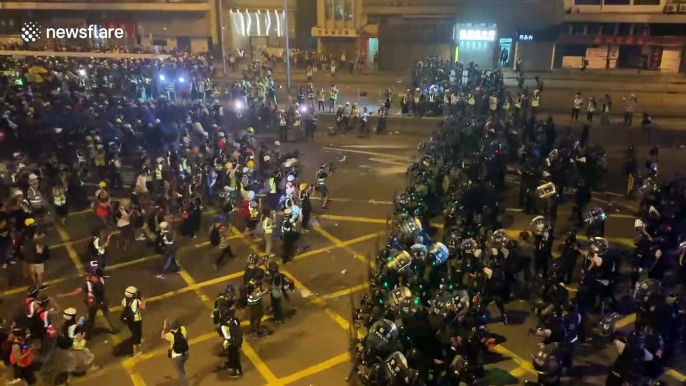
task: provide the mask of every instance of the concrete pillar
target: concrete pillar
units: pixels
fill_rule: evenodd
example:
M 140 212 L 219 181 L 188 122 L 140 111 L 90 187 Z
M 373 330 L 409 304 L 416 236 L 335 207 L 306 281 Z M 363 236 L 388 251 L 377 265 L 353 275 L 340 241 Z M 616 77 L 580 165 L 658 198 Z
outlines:
M 327 17 L 326 15 L 326 11 L 325 0 L 317 0 L 317 26 L 324 27 L 325 27 Z
M 217 21 L 218 21 L 217 16 L 217 2 L 213 0 L 207 0 L 210 4 L 209 21 L 210 35 L 212 39 L 213 48 L 218 47 L 219 41 L 218 35 L 219 29 Z

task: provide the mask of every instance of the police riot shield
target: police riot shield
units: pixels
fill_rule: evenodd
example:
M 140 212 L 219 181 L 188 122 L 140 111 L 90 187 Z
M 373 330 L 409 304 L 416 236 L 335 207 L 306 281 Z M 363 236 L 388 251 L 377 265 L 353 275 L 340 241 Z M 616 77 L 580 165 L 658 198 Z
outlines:
M 402 250 L 395 254 L 387 264 L 386 267 L 390 270 L 400 272 L 407 268 L 411 265 L 412 259 L 411 255 L 406 251 Z
M 407 361 L 405 357 L 400 351 L 396 351 L 387 358 L 384 362 L 384 370 L 387 382 L 390 384 L 397 384 L 396 380 L 403 376 L 409 368 Z
M 413 296 L 411 291 L 406 287 L 402 286 L 395 289 L 390 292 L 388 298 L 388 306 L 393 310 L 399 310 L 399 309 L 403 303 L 404 299 L 411 299 Z
M 387 319 L 380 319 L 370 327 L 365 342 L 366 348 L 382 354 L 390 351 L 394 349 L 397 343 L 399 334 L 397 326 L 391 321 Z
M 437 266 L 445 264 L 447 261 L 449 256 L 449 252 L 448 247 L 442 243 L 438 242 L 434 244 L 429 252 L 430 262 L 432 265 Z

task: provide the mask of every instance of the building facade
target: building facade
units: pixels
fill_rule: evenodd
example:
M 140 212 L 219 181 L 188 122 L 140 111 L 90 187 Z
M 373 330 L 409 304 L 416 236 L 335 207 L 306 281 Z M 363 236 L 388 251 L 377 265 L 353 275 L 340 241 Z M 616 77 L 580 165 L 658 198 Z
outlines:
M 560 35 L 558 39 L 554 66 L 559 67 L 577 68 L 585 64 L 589 69 L 607 69 L 638 68 L 671 73 L 686 72 L 683 52 L 686 45 L 686 1 L 658 0 L 564 0 L 565 11 Z
M 217 20 L 213 0 L 154 1 L 90 1 L 0 1 L 0 41 L 10 42 L 18 39 L 24 22 L 33 22 L 45 27 L 69 27 L 80 28 L 92 25 L 108 28 L 122 28 L 126 35 L 120 39 L 70 41 L 44 40 L 31 44 L 44 47 L 71 45 L 90 46 L 88 45 L 139 47 L 147 50 L 162 49 L 179 49 L 191 52 L 208 52 L 217 41 Z
M 220 17 L 222 21 L 222 31 L 227 52 L 231 50 L 241 50 L 254 53 L 265 52 L 272 54 L 277 54 L 285 51 L 286 27 L 286 17 L 288 17 L 288 26 L 291 39 L 296 38 L 296 0 L 287 0 L 287 9 L 284 9 L 284 2 L 280 0 L 230 0 L 221 2 L 222 8 Z
M 474 62 L 485 68 L 492 68 L 500 63 L 501 52 L 507 52 L 508 59 L 502 62 L 507 65 L 512 63 L 519 35 L 533 38 L 522 41 L 520 54 L 527 57 L 531 52 L 530 67 L 550 69 L 552 51 L 557 37 L 552 27 L 560 25 L 562 17 L 562 0 L 318 0 L 317 11 L 317 26 L 312 29 L 312 35 L 318 37 L 320 52 L 364 56 L 370 65 L 378 54 L 378 67 L 382 70 L 406 71 L 416 61 L 430 55 L 467 62 Z M 540 50 L 545 50 L 546 61 L 540 61 Z

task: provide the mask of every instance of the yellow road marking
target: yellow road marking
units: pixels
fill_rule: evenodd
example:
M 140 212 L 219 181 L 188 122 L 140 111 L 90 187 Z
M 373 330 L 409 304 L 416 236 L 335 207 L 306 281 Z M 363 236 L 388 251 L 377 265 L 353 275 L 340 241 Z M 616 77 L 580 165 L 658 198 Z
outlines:
M 386 219 L 352 216 L 332 215 L 319 215 L 318 218 L 331 219 L 329 220 L 356 222 L 378 224 L 387 224 L 388 220 Z M 634 245 L 634 240 L 630 238 L 605 238 L 608 242 L 633 247 Z M 517 239 L 519 232 L 526 231 L 531 231 L 527 229 L 522 230 L 510 229 L 506 229 L 508 237 Z M 431 225 L 437 228 L 443 228 L 443 224 L 433 224 Z M 578 239 L 584 240 L 587 238 L 582 235 L 577 235 Z
M 76 252 L 71 244 L 67 243 L 64 246 L 70 258 L 74 264 L 76 269 L 78 273 L 84 273 L 84 268 Z M 68 240 L 69 236 L 66 230 L 60 226 L 56 226 L 57 232 L 60 238 L 63 242 Z
M 519 378 L 529 373 L 529 371 L 523 367 L 519 367 L 509 372 L 510 375 L 515 378 Z
M 66 243 L 65 246 L 67 252 L 70 258 L 74 263 L 78 273 L 84 273 L 84 268 L 76 253 L 71 244 Z M 131 379 L 135 386 L 145 386 L 146 384 L 138 374 L 130 368 L 123 366 L 125 370 Z M 59 236 L 61 240 L 66 240 L 69 236 L 65 229 L 59 226 L 56 227 Z M 114 346 L 121 344 L 121 339 L 117 335 L 113 334 L 110 338 L 110 340 Z M 102 320 L 105 317 L 98 313 L 98 317 Z
M 353 257 L 363 262 L 367 263 L 367 258 L 363 255 L 358 254 L 356 251 L 349 246 L 344 244 L 344 242 L 334 236 L 319 226 L 315 227 L 314 226 L 314 230 L 325 238 L 332 242 L 336 246 L 342 248 L 353 255 Z M 374 236 L 378 235 L 378 233 L 373 233 Z
M 329 369 L 343 363 L 347 362 L 349 359 L 349 353 L 344 353 L 325 361 L 280 379 L 279 380 L 283 386 L 297 381 L 301 379 L 309 376 Z
M 282 385 L 274 374 L 261 359 L 247 341 L 248 340 L 244 340 L 241 349 L 246 356 L 253 364 L 258 371 L 267 382 L 270 385 L 278 386 Z M 188 287 L 197 287 L 194 291 L 198 297 L 202 300 L 205 307 L 210 310 L 214 310 L 214 303 L 202 292 L 193 278 L 188 273 L 188 272 L 182 269 L 180 272 L 182 278 L 188 285 Z
M 512 360 L 519 365 L 521 370 L 516 369 L 514 370 L 518 372 L 522 371 L 530 373 L 537 375 L 538 373 L 534 370 L 533 366 L 530 362 L 519 356 L 510 350 L 501 345 L 496 345 L 492 350 L 504 356 L 508 357 Z M 518 377 L 514 373 L 513 376 Z
M 162 256 L 158 254 L 154 254 L 140 258 L 116 264 L 111 265 L 107 267 L 107 272 L 114 270 L 138 264 L 159 258 Z M 83 268 L 79 273 L 46 281 L 44 284 L 48 285 L 52 285 L 76 278 L 82 277 Z M 209 241 L 201 243 L 187 246 L 180 249 L 180 252 L 184 252 L 195 249 L 204 247 L 210 245 Z M 2 292 L 3 297 L 24 292 L 27 289 L 24 287 L 19 287 Z M 69 250 L 67 247 L 68 243 L 62 243 L 69 254 Z M 232 237 L 229 239 L 234 239 L 238 237 Z M 72 249 L 73 253 L 76 254 L 76 252 Z
M 334 299 L 348 295 L 369 288 L 369 283 L 364 283 L 366 284 L 363 284 L 344 289 L 327 295 L 323 295 L 319 298 L 326 300 Z

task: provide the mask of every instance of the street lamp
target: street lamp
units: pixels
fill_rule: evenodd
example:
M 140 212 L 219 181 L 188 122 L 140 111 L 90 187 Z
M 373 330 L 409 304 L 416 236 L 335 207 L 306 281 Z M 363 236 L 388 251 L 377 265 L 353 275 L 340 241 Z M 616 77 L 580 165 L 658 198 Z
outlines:
M 285 33 L 286 58 L 287 84 L 287 90 L 290 94 L 291 84 L 291 74 L 290 51 L 289 33 L 288 12 L 288 0 L 283 0 L 284 23 Z

